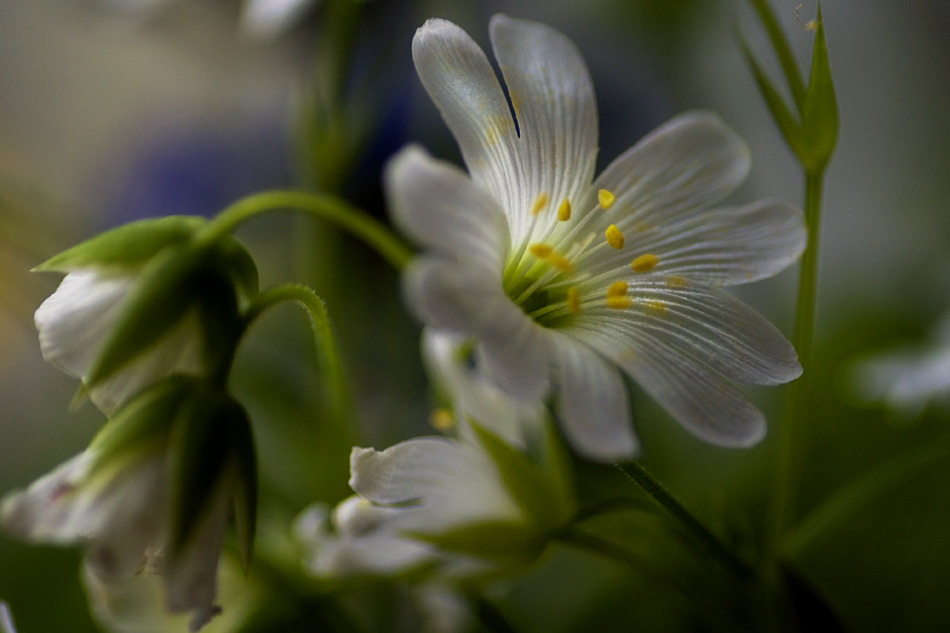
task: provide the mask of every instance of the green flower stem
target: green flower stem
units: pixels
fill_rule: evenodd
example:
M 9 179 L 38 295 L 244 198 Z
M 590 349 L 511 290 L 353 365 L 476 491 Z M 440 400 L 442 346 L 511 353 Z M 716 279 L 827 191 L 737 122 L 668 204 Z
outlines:
M 625 566 L 636 572 L 663 583 L 686 602 L 693 606 L 696 611 L 706 619 L 707 623 L 715 626 L 718 630 L 734 632 L 748 631 L 734 620 L 733 616 L 704 596 L 694 591 L 677 576 L 661 573 L 651 561 L 628 549 L 613 542 L 572 526 L 557 536 L 558 540 L 570 546 L 587 551 Z
M 307 213 L 314 217 L 324 219 L 349 232 L 372 248 L 397 269 L 402 269 L 413 256 L 413 251 L 398 237 L 382 223 L 336 196 L 289 190 L 276 190 L 254 194 L 241 199 L 225 209 L 214 218 L 206 229 L 204 239 L 213 240 L 234 230 L 237 226 L 262 213 L 291 209 Z
M 805 219 L 809 235 L 809 242 L 801 260 L 801 264 L 793 343 L 803 369 L 803 375 L 792 384 L 789 393 L 788 405 L 779 440 L 776 472 L 773 495 L 773 513 L 771 527 L 771 554 L 776 556 L 779 544 L 795 513 L 800 473 L 800 465 L 814 375 L 813 358 L 813 348 L 818 264 L 820 208 L 822 192 L 823 171 L 811 173 L 806 172 Z
M 270 289 L 260 294 L 248 310 L 245 318 L 248 326 L 270 307 L 285 301 L 292 301 L 302 305 L 309 315 L 313 332 L 315 336 L 320 367 L 327 387 L 327 396 L 331 403 L 330 409 L 336 420 L 349 420 L 351 411 L 349 395 L 346 386 L 328 315 L 323 300 L 307 287 L 299 284 L 288 283 Z
M 656 501 L 669 511 L 674 517 L 696 541 L 703 550 L 741 580 L 750 580 L 753 576 L 752 570 L 740 560 L 708 529 L 696 518 L 638 462 L 633 461 L 624 465 L 616 464 L 614 465 L 641 487 Z

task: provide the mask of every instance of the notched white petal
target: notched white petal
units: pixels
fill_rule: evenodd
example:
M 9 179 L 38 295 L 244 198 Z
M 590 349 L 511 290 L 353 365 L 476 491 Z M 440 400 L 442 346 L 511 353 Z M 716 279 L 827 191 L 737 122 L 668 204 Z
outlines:
M 451 164 L 433 159 L 420 146 L 410 145 L 389 161 L 385 173 L 385 183 L 395 221 L 407 234 L 446 258 L 455 260 L 461 265 L 478 267 L 485 270 L 486 274 L 500 277 L 509 242 L 508 229 L 504 214 L 490 194 L 474 183 L 469 176 Z
M 580 453 L 590 459 L 607 462 L 629 459 L 635 457 L 639 448 L 638 441 L 632 430 L 627 391 L 619 372 L 585 344 L 566 335 L 552 337 L 555 341 L 558 388 L 557 397 L 562 426 L 572 446 Z

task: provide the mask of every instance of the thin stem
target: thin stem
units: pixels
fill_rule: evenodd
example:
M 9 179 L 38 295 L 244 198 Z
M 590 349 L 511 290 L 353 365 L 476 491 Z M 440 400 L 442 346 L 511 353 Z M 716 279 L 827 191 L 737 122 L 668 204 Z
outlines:
M 660 573 L 649 560 L 626 548 L 582 530 L 572 528 L 557 536 L 558 540 L 568 545 L 591 552 L 597 555 L 623 565 L 654 580 L 659 580 L 685 601 L 690 604 L 711 624 L 724 631 L 745 631 L 746 629 L 737 623 L 732 616 L 717 605 L 693 591 L 675 576 Z
M 212 240 L 234 230 L 237 226 L 262 213 L 293 209 L 327 220 L 346 230 L 372 248 L 397 269 L 402 269 L 414 254 L 406 244 L 382 223 L 335 196 L 290 190 L 275 190 L 258 193 L 245 197 L 226 208 L 214 218 L 207 228 L 203 239 Z
M 771 529 L 771 554 L 776 556 L 780 541 L 794 515 L 797 499 L 801 457 L 814 376 L 813 349 L 818 264 L 820 208 L 822 191 L 823 172 L 806 173 L 805 219 L 809 234 L 809 242 L 802 258 L 801 265 L 793 342 L 803 369 L 803 375 L 791 385 L 786 413 L 779 438 Z
M 668 490 L 637 462 L 633 461 L 623 465 L 618 464 L 614 465 L 641 487 L 655 500 L 671 513 L 697 542 L 703 550 L 722 564 L 731 572 L 741 580 L 751 579 L 753 575 L 752 570 L 740 560 L 708 529 L 685 508 Z
M 300 284 L 288 283 L 270 289 L 260 294 L 248 310 L 245 319 L 248 326 L 269 308 L 284 301 L 292 301 L 302 305 L 309 315 L 313 332 L 315 336 L 318 358 L 327 389 L 327 394 L 331 404 L 330 408 L 336 420 L 348 420 L 350 415 L 350 402 L 329 318 L 323 300 L 310 289 Z

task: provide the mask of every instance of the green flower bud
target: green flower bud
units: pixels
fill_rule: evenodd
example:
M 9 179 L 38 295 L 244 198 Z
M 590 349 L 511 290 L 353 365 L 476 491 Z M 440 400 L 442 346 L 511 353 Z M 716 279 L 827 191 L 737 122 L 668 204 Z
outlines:
M 136 222 L 107 232 L 62 253 L 36 269 L 68 273 L 57 291 L 38 308 L 35 317 L 44 358 L 73 376 L 80 377 L 91 398 L 107 415 L 147 385 L 173 374 L 206 375 L 228 365 L 243 328 L 242 311 L 257 294 L 257 270 L 249 253 L 229 235 L 211 242 L 200 239 L 206 222 L 201 218 L 173 217 Z

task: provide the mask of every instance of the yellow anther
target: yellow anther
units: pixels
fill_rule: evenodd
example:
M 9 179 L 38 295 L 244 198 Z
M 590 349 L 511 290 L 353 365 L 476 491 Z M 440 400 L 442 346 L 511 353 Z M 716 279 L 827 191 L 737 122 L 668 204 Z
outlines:
M 581 313 L 581 309 L 579 293 L 576 287 L 570 287 L 567 292 L 567 305 L 569 309 L 573 314 L 578 315 Z
M 566 221 L 570 219 L 571 215 L 571 205 L 569 200 L 566 197 L 560 204 L 557 212 L 559 221 Z
M 549 245 L 543 244 L 537 243 L 539 244 L 534 244 L 529 247 L 529 252 L 533 255 L 538 258 L 544 259 L 550 256 L 553 250 Z
M 547 204 L 549 198 L 546 192 L 539 193 L 531 207 L 531 215 L 538 215 L 544 208 Z
M 615 225 L 611 224 L 606 230 L 605 234 L 607 243 L 614 249 L 622 249 L 624 245 L 624 237 L 620 230 Z
M 559 254 L 552 252 L 546 259 L 553 267 L 563 272 L 570 272 L 572 269 L 572 264 L 566 258 Z
M 610 296 L 608 295 L 606 299 L 606 303 L 609 308 L 616 309 L 625 309 L 630 308 L 633 304 L 632 300 L 624 296 Z
M 631 263 L 631 269 L 636 272 L 647 272 L 653 269 L 659 261 L 658 257 L 652 254 L 644 254 L 634 259 Z
M 615 201 L 615 197 L 613 193 L 605 189 L 600 189 L 598 192 L 598 200 L 600 205 L 604 210 L 609 209 L 613 205 Z
M 677 275 L 670 275 L 665 278 L 666 285 L 670 288 L 681 288 L 688 287 L 689 283 L 687 279 Z
M 626 294 L 628 289 L 628 285 L 626 281 L 618 281 L 611 284 L 608 288 L 606 292 L 608 298 L 613 297 L 622 297 Z
M 433 427 L 437 430 L 444 432 L 451 430 L 455 425 L 455 420 L 450 410 L 444 407 L 440 407 L 435 409 L 431 412 L 429 421 L 432 427 Z

